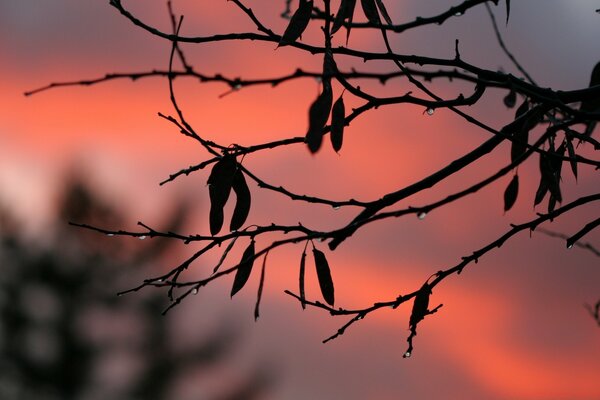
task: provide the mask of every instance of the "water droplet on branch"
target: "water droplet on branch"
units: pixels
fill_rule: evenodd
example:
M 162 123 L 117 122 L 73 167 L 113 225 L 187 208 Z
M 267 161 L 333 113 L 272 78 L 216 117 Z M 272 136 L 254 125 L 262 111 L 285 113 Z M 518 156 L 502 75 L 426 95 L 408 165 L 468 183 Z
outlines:
M 426 113 L 428 114 L 426 115 L 432 116 L 434 114 L 435 110 L 432 108 L 427 108 Z
M 114 235 L 113 233 L 109 233 L 107 234 L 106 235 L 106 236 L 111 237 L 115 236 Z
M 137 238 L 140 240 L 145 240 L 146 238 L 146 236 L 144 235 L 140 236 Z
M 417 214 L 417 218 L 420 220 L 424 220 L 427 215 L 427 213 L 425 212 L 420 212 Z
M 195 288 L 192 290 L 192 294 L 195 295 L 198 293 L 198 288 Z
M 457 11 L 454 15 L 454 16 L 459 17 L 463 15 L 463 12 L 461 11 Z
M 409 358 L 411 357 L 411 353 L 407 351 L 408 352 L 404 353 L 403 357 L 405 358 Z

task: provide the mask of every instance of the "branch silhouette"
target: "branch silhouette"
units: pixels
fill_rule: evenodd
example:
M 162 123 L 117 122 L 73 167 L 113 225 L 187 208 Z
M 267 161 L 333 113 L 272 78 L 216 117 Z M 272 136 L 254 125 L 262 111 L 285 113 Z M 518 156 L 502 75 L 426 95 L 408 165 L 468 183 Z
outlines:
M 27 96 L 58 88 L 95 85 L 114 80 L 167 79 L 174 115 L 159 113 L 160 118 L 172 124 L 181 134 L 193 138 L 207 154 L 195 164 L 170 174 L 161 184 L 211 168 L 208 180 L 210 233 L 187 235 L 156 230 L 140 222 L 141 231 L 129 231 L 97 226 L 76 220 L 73 225 L 107 235 L 151 238 L 162 237 L 200 246 L 194 254 L 165 274 L 146 279 L 137 286 L 119 294 L 135 292 L 148 287 L 166 289 L 169 302 L 165 313 L 208 284 L 230 274 L 236 275 L 232 296 L 244 287 L 256 261 L 263 258 L 255 312 L 258 319 L 261 296 L 266 279 L 267 256 L 271 250 L 304 242 L 301 266 L 305 265 L 307 244 L 311 242 L 321 291 L 325 302 L 307 299 L 303 290 L 304 268 L 300 272 L 300 294 L 285 291 L 304 306 L 320 309 L 333 315 L 352 317 L 328 341 L 343 335 L 347 329 L 374 312 L 386 308 L 396 308 L 413 300 L 405 358 L 412 356 L 417 328 L 424 318 L 440 310 L 441 304 L 430 309 L 429 301 L 435 287 L 524 230 L 543 230 L 540 226 L 600 200 L 600 193 L 588 193 L 568 203 L 562 186 L 563 164 L 569 165 L 576 179 L 580 168 L 600 169 L 600 160 L 595 160 L 600 143 L 589 134 L 589 127 L 600 119 L 600 77 L 593 75 L 589 87 L 564 90 L 540 87 L 507 47 L 499 31 L 492 6 L 498 6 L 498 0 L 465 0 L 430 18 L 420 16 L 403 23 L 394 23 L 382 0 L 360 1 L 365 21 L 355 9 L 356 0 L 341 0 L 339 10 L 333 11 L 329 0 L 300 0 L 297 9 L 294 2 L 286 1 L 281 16 L 288 22 L 284 33 L 275 32 L 268 18 L 261 19 L 241 0 L 229 2 L 247 18 L 256 31 L 217 33 L 200 36 L 182 36 L 180 30 L 185 18 L 176 16 L 170 1 L 168 7 L 172 33 L 161 31 L 132 14 L 122 0 L 110 0 L 110 5 L 134 26 L 155 38 L 171 42 L 168 69 L 142 72 L 112 73 L 93 79 L 57 82 L 26 92 Z M 496 239 L 461 259 L 458 264 L 434 273 L 418 287 L 392 299 L 355 309 L 334 306 L 333 282 L 324 249 L 335 250 L 364 226 L 413 214 L 422 219 L 430 212 L 473 195 L 512 172 L 514 177 L 504 193 L 504 209 L 508 212 L 515 202 L 520 191 L 530 190 L 536 207 L 547 199 L 547 210 L 526 222 L 514 225 Z M 325 136 L 330 135 L 335 152 L 342 148 L 344 130 L 351 129 L 353 122 L 380 107 L 401 107 L 405 105 L 419 106 L 427 116 L 439 110 L 449 110 L 482 132 L 481 141 L 470 150 L 425 176 L 415 177 L 412 184 L 379 195 L 374 199 L 330 199 L 318 194 L 299 194 L 278 183 L 269 182 L 248 166 L 247 157 L 264 157 L 280 147 L 307 148 L 318 157 Z M 219 143 L 195 128 L 186 117 L 185 104 L 178 102 L 175 80 L 186 78 L 202 84 L 219 84 L 227 87 L 222 96 L 257 86 L 277 87 L 295 81 L 319 79 L 320 93 L 307 110 L 309 129 L 274 141 L 244 145 Z M 441 25 L 478 7 L 486 7 L 491 25 L 501 49 L 522 76 L 484 68 L 465 61 L 456 40 L 453 59 L 401 53 L 392 48 L 390 39 L 410 30 Z M 258 78 L 205 73 L 187 61 L 182 45 L 199 46 L 223 42 L 240 42 L 249 47 L 267 44 L 318 57 L 323 63 L 322 71 L 291 65 L 290 73 Z M 353 219 L 331 229 L 324 229 L 303 224 L 285 225 L 271 219 L 245 226 L 252 198 L 257 190 L 279 193 L 283 201 L 302 202 L 311 207 L 358 208 Z M 501 151 L 502 143 L 511 146 L 508 161 L 503 167 L 456 192 L 447 192 L 428 204 L 391 209 L 415 198 L 420 193 L 442 183 Z M 488 99 L 493 91 L 505 93 L 502 107 L 517 108 L 514 117 L 503 121 L 502 126 L 492 126 L 480 115 L 468 114 L 467 108 Z M 212 273 L 200 280 L 185 280 L 185 271 L 209 252 L 220 253 Z M 539 160 L 539 188 L 518 188 L 519 166 L 534 156 Z M 369 51 L 350 44 L 355 36 L 370 32 L 379 35 L 385 51 Z M 581 240 L 600 223 L 593 215 L 580 231 L 567 239 L 567 246 L 587 246 Z M 377 93 L 392 80 L 407 82 L 411 90 L 384 96 Z M 235 208 L 229 231 L 222 234 L 225 204 L 232 201 L 231 190 L 235 195 Z M 324 36 L 318 42 L 305 40 L 302 35 L 309 24 L 318 24 Z M 228 254 L 243 243 L 247 245 L 243 259 L 226 267 Z M 454 86 L 459 94 L 449 94 L 436 86 L 437 81 Z M 333 41 L 342 29 L 346 31 L 346 45 L 335 45 Z M 361 63 L 360 69 L 336 65 L 341 57 L 346 61 Z M 374 60 L 387 63 L 387 70 L 362 64 Z M 344 103 L 349 97 L 360 104 L 347 112 Z

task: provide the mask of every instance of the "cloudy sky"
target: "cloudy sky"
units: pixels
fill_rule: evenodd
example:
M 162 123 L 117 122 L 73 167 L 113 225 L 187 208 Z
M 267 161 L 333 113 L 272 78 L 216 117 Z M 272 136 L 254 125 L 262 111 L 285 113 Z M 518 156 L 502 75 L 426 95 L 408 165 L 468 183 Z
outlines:
M 402 359 L 406 345 L 409 305 L 370 316 L 338 339 L 325 345 L 320 342 L 345 323 L 315 310 L 304 311 L 282 291 L 295 288 L 301 248 L 294 247 L 272 254 L 261 320 L 255 324 L 251 318 L 257 277 L 252 277 L 248 289 L 229 302 L 228 282 L 220 282 L 183 305 L 177 312 L 189 313 L 190 325 L 201 326 L 200 314 L 220 312 L 237 316 L 249 338 L 239 355 L 241 364 L 267 360 L 281 371 L 270 398 L 377 399 L 408 398 L 587 399 L 600 397 L 600 335 L 597 327 L 582 305 L 599 299 L 600 260 L 590 252 L 566 249 L 562 241 L 537 233 L 520 235 L 436 288 L 431 301 L 445 307 L 421 324 L 413 358 Z M 60 88 L 25 98 L 23 92 L 54 82 L 96 78 L 108 72 L 134 72 L 167 68 L 170 44 L 132 25 L 105 1 L 55 0 L 51 2 L 1 0 L 0 5 L 0 200 L 16 209 L 32 235 L 42 235 L 64 172 L 73 165 L 88 170 L 108 198 L 134 215 L 134 220 L 152 221 L 167 200 L 180 195 L 197 200 L 197 218 L 189 227 L 207 233 L 206 170 L 161 187 L 157 184 L 173 172 L 208 158 L 203 149 L 157 116 L 157 112 L 173 114 L 166 81 L 159 78 L 114 81 L 95 86 Z M 300 145 L 250 157 L 244 163 L 267 181 L 300 193 L 370 200 L 421 179 L 487 139 L 488 135 L 441 109 L 429 117 L 417 106 L 394 106 L 377 110 L 348 126 L 344 146 L 339 155 L 327 148 L 313 157 Z M 328 256 L 336 285 L 337 306 L 361 307 L 414 290 L 433 272 L 455 265 L 464 256 L 502 235 L 512 223 L 521 223 L 536 216 L 531 206 L 537 182 L 537 161 L 531 160 L 519 170 L 522 190 L 514 210 L 502 213 L 502 194 L 509 176 L 475 195 L 436 211 L 421 221 L 413 217 L 370 225 Z M 514 1 L 508 26 L 503 2 L 494 8 L 506 44 L 541 86 L 567 90 L 587 87 L 591 70 L 600 58 L 600 18 L 598 1 Z M 201 84 L 192 79 L 177 79 L 175 85 L 182 108 L 197 131 L 221 143 L 250 144 L 305 134 L 307 109 L 320 87 L 309 78 L 275 87 L 248 88 L 221 98 L 229 88 L 219 83 Z M 471 63 L 518 74 L 498 46 L 483 6 L 438 26 L 415 29 L 392 41 L 398 53 L 453 57 L 455 39 L 459 39 L 462 58 Z M 317 71 L 322 59 L 284 47 L 275 51 L 272 43 L 226 42 L 202 46 L 184 45 L 191 63 L 202 73 L 254 78 L 293 72 L 297 66 Z M 353 217 L 353 211 L 301 207 L 275 194 L 261 194 L 254 186 L 255 202 L 249 223 L 306 222 L 323 228 L 339 226 Z M 234 4 L 223 0 L 200 5 L 192 0 L 174 0 L 175 11 L 186 15 L 181 34 L 194 36 L 254 30 Z M 507 145 L 481 163 L 403 206 L 418 205 L 470 185 L 508 162 L 509 152 Z M 456 1 L 425 2 L 413 0 L 387 5 L 393 20 L 402 22 L 443 11 Z M 124 0 L 122 4 L 151 25 L 166 30 L 170 29 L 164 1 Z M 500 91 L 469 112 L 499 128 L 513 116 L 502 104 Z M 582 168 L 578 183 L 567 173 L 563 184 L 567 201 L 598 188 L 598 175 L 590 168 Z M 282 33 L 287 21 L 278 18 L 285 2 L 247 2 L 274 31 Z M 546 228 L 573 234 L 599 210 L 591 205 L 564 221 L 556 221 Z M 350 44 L 360 49 L 381 48 L 378 37 L 352 35 Z M 343 59 L 341 65 L 388 70 L 394 66 Z M 320 40 L 318 23 L 313 22 L 302 39 L 316 44 Z M 403 82 L 392 82 L 380 91 L 400 93 L 411 89 Z M 309 296 L 318 298 L 315 277 L 309 276 Z M 593 232 L 584 239 L 600 246 L 600 232 Z M 348 96 L 347 108 L 361 104 Z M 437 89 L 445 93 L 453 88 L 445 83 Z

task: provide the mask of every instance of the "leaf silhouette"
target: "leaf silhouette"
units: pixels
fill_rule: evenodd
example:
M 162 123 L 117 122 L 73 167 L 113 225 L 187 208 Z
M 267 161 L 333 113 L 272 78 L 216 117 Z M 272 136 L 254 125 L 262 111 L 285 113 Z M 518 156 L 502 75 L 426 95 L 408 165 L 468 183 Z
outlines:
M 425 283 L 419 290 L 416 295 L 413 304 L 413 306 L 410 318 L 410 324 L 411 328 L 416 328 L 416 325 L 428 314 L 429 298 L 431 294 L 431 289 L 428 283 Z
M 236 196 L 236 203 L 230 223 L 230 230 L 235 231 L 242 227 L 248 216 L 251 204 L 251 194 L 242 171 L 238 169 L 233 177 L 232 187 Z
M 361 5 L 364 13 L 370 23 L 377 26 L 380 25 L 380 19 L 378 10 L 374 0 L 361 0 Z
M 332 34 L 338 31 L 346 20 L 348 21 L 347 29 L 346 44 L 348 43 L 354 11 L 355 10 L 356 0 L 342 0 L 334 21 L 332 28 Z
M 305 275 L 306 253 L 306 249 L 305 249 L 302 254 L 300 263 L 299 278 L 299 286 L 300 300 L 302 308 L 304 309 L 306 308 L 305 295 Z
M 330 137 L 333 148 L 337 153 L 342 148 L 344 128 L 345 124 L 345 108 L 342 96 L 340 96 L 336 101 L 333 106 L 331 116 L 331 128 Z
M 308 25 L 311 16 L 313 5 L 313 0 L 301 0 L 298 8 L 291 18 L 290 21 L 279 42 L 278 47 L 285 46 L 294 42 L 300 37 Z
M 253 238 L 250 244 L 245 250 L 243 254 L 240 262 L 237 269 L 233 284 L 231 291 L 231 298 L 240 290 L 241 290 L 246 283 L 251 273 L 254 261 L 255 249 L 255 242 Z
M 515 174 L 506 189 L 504 193 L 504 212 L 509 211 L 515 203 L 518 195 L 519 183 L 518 176 L 519 175 Z
M 377 7 L 378 7 L 381 14 L 386 21 L 389 25 L 393 25 L 393 23 L 388 13 L 382 0 L 376 0 Z
M 334 305 L 334 288 L 329 265 L 323 252 L 320 251 L 314 248 L 313 253 L 316 269 L 318 279 L 321 292 L 325 301 L 332 306 Z
M 510 0 L 506 0 L 506 24 L 508 24 L 510 13 Z
M 309 110 L 309 128 L 305 140 L 308 145 L 310 151 L 314 153 L 318 151 L 321 145 L 323 136 L 323 129 L 329 117 L 332 105 L 333 95 L 331 85 L 328 81 L 323 81 L 323 91 L 312 104 Z
M 207 182 L 209 186 L 210 207 L 209 218 L 210 231 L 212 235 L 218 234 L 222 227 L 224 217 L 223 213 L 223 209 L 229 197 L 231 191 L 233 178 L 236 170 L 236 162 L 234 157 L 230 155 L 224 155 L 213 167 Z

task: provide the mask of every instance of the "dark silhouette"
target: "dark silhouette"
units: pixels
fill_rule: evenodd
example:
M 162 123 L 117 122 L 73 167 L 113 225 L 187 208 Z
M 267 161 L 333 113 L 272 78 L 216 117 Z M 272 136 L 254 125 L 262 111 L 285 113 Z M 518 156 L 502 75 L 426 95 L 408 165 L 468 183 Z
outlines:
M 316 307 L 336 316 L 346 316 L 350 318 L 329 340 L 341 335 L 351 326 L 372 312 L 412 302 L 406 358 L 412 354 L 414 337 L 421 322 L 442 306 L 430 304 L 430 294 L 449 276 L 461 273 L 464 269 L 521 232 L 534 230 L 548 221 L 570 217 L 577 208 L 600 201 L 600 192 L 594 192 L 567 200 L 562 185 L 562 177 L 571 172 L 577 178 L 579 168 L 600 168 L 600 161 L 590 157 L 587 152 L 600 150 L 600 142 L 593 138 L 592 131 L 599 118 L 600 82 L 596 65 L 589 87 L 564 90 L 540 87 L 505 46 L 497 26 L 492 6 L 505 5 L 506 23 L 510 24 L 510 0 L 464 0 L 436 15 L 420 16 L 399 23 L 401 18 L 388 10 L 392 3 L 384 0 L 341 0 L 335 10 L 329 0 L 286 1 L 282 17 L 289 19 L 284 31 L 275 31 L 241 0 L 230 1 L 254 26 L 253 31 L 197 36 L 184 36 L 179 33 L 184 20 L 176 16 L 169 3 L 172 32 L 163 31 L 139 19 L 128 10 L 126 1 L 110 0 L 110 5 L 134 26 L 172 44 L 168 70 L 107 75 L 97 79 L 57 83 L 26 93 L 31 94 L 59 86 L 95 84 L 121 78 L 136 79 L 153 76 L 168 79 L 174 115 L 158 114 L 185 136 L 194 140 L 208 155 L 197 164 L 174 173 L 160 184 L 209 168 L 206 198 L 211 202 L 205 230 L 194 235 L 183 235 L 171 230 L 158 230 L 141 223 L 139 231 L 124 231 L 105 221 L 91 222 L 85 218 L 75 218 L 75 225 L 105 234 L 135 237 L 170 238 L 199 246 L 194 255 L 168 272 L 146 279 L 128 292 L 150 287 L 165 288 L 171 301 L 168 310 L 205 285 L 226 275 L 235 274 L 231 296 L 242 290 L 257 260 L 263 259 L 255 313 L 257 318 L 269 251 L 283 246 L 305 242 L 304 251 L 300 259 L 299 292 L 287 291 L 304 306 Z M 376 108 L 404 104 L 422 107 L 424 114 L 432 115 L 441 108 L 449 111 L 488 134 L 484 142 L 429 175 L 415 178 L 412 184 L 368 200 L 326 198 L 315 194 L 301 194 L 263 179 L 244 164 L 245 156 L 257 157 L 273 149 L 291 145 L 318 155 L 327 145 L 324 140 L 329 133 L 333 150 L 342 151 L 344 131 L 357 119 Z M 524 191 L 534 194 L 534 204 L 538 209 L 527 222 L 515 225 L 485 246 L 473 251 L 445 269 L 434 271 L 423 284 L 392 299 L 378 301 L 357 310 L 334 306 L 334 275 L 331 271 L 325 250 L 334 251 L 363 226 L 385 220 L 412 215 L 422 219 L 434 210 L 473 195 L 509 174 L 513 176 L 503 194 L 505 212 L 509 212 Z M 294 80 L 318 77 L 321 87 L 314 101 L 301 107 L 309 122 L 304 135 L 244 146 L 210 140 L 186 118 L 185 106 L 178 103 L 173 81 L 184 76 L 227 85 L 229 93 L 260 85 L 276 86 Z M 519 72 L 518 76 L 473 65 L 461 57 L 460 43 L 456 41 L 453 57 L 445 58 L 400 53 L 390 39 L 407 31 L 440 25 L 453 18 L 480 7 L 486 7 L 501 48 Z M 182 44 L 199 46 L 221 42 L 240 41 L 248 46 L 273 45 L 274 51 L 294 51 L 311 54 L 322 61 L 322 67 L 315 71 L 290 65 L 290 74 L 257 79 L 203 73 L 186 59 Z M 247 217 L 252 214 L 251 197 L 259 190 L 274 192 L 295 202 L 355 210 L 354 218 L 331 230 L 305 224 L 287 225 L 269 220 L 246 224 Z M 500 145 L 509 142 L 511 147 L 504 166 L 475 183 L 426 204 L 402 208 L 399 204 L 478 163 L 485 156 L 499 151 Z M 488 125 L 467 108 L 486 98 L 493 91 L 503 91 L 505 98 L 497 107 L 516 108 L 513 118 L 507 119 L 499 126 Z M 208 252 L 220 252 L 221 257 L 212 274 L 201 280 L 184 280 L 183 274 L 193 262 Z M 324 302 L 307 298 L 304 289 L 306 251 L 309 241 L 313 248 L 314 262 Z M 539 168 L 537 188 L 520 186 L 517 167 L 532 158 L 537 159 Z M 353 39 L 366 32 L 377 33 L 385 51 L 367 51 L 353 47 Z M 566 238 L 566 246 L 570 248 L 600 224 L 600 218 L 592 216 Z M 412 85 L 411 91 L 393 96 L 379 96 L 376 89 L 390 81 L 403 79 Z M 464 93 L 447 98 L 435 84 L 441 81 L 454 85 Z M 234 246 L 247 248 L 240 262 L 228 262 L 227 255 Z M 322 39 L 306 41 L 302 36 L 311 25 L 321 28 Z M 385 63 L 387 70 L 368 69 L 370 59 Z M 236 195 L 233 215 L 226 215 L 226 204 L 232 201 L 231 191 Z M 361 102 L 360 106 L 347 110 L 343 102 L 349 98 Z M 337 64 L 341 58 L 357 67 L 342 67 Z
M 123 217 L 111 206 L 98 199 L 83 180 L 74 176 L 68 182 L 58 206 L 56 232 L 44 238 L 50 241 L 43 246 L 21 236 L 19 224 L 7 209 L 0 213 L 0 258 L 2 266 L 0 316 L 0 398 L 8 400 L 68 400 L 96 398 L 159 400 L 172 399 L 183 374 L 191 370 L 216 380 L 212 370 L 229 360 L 240 336 L 232 324 L 224 320 L 216 331 L 183 351 L 174 349 L 178 334 L 160 314 L 165 299 L 159 292 L 151 292 L 126 298 L 116 298 L 117 288 L 124 282 L 123 273 L 138 275 L 154 267 L 146 255 L 151 251 L 153 260 L 170 254 L 170 244 L 166 240 L 138 253 L 109 238 L 75 230 L 64 223 L 65 219 L 84 219 L 89 221 L 123 223 Z M 267 367 L 260 366 L 238 383 L 232 384 L 211 398 L 225 400 L 258 398 L 271 386 L 272 376 Z M 166 225 L 175 229 L 181 225 L 183 206 L 179 204 L 176 212 L 169 216 Z

